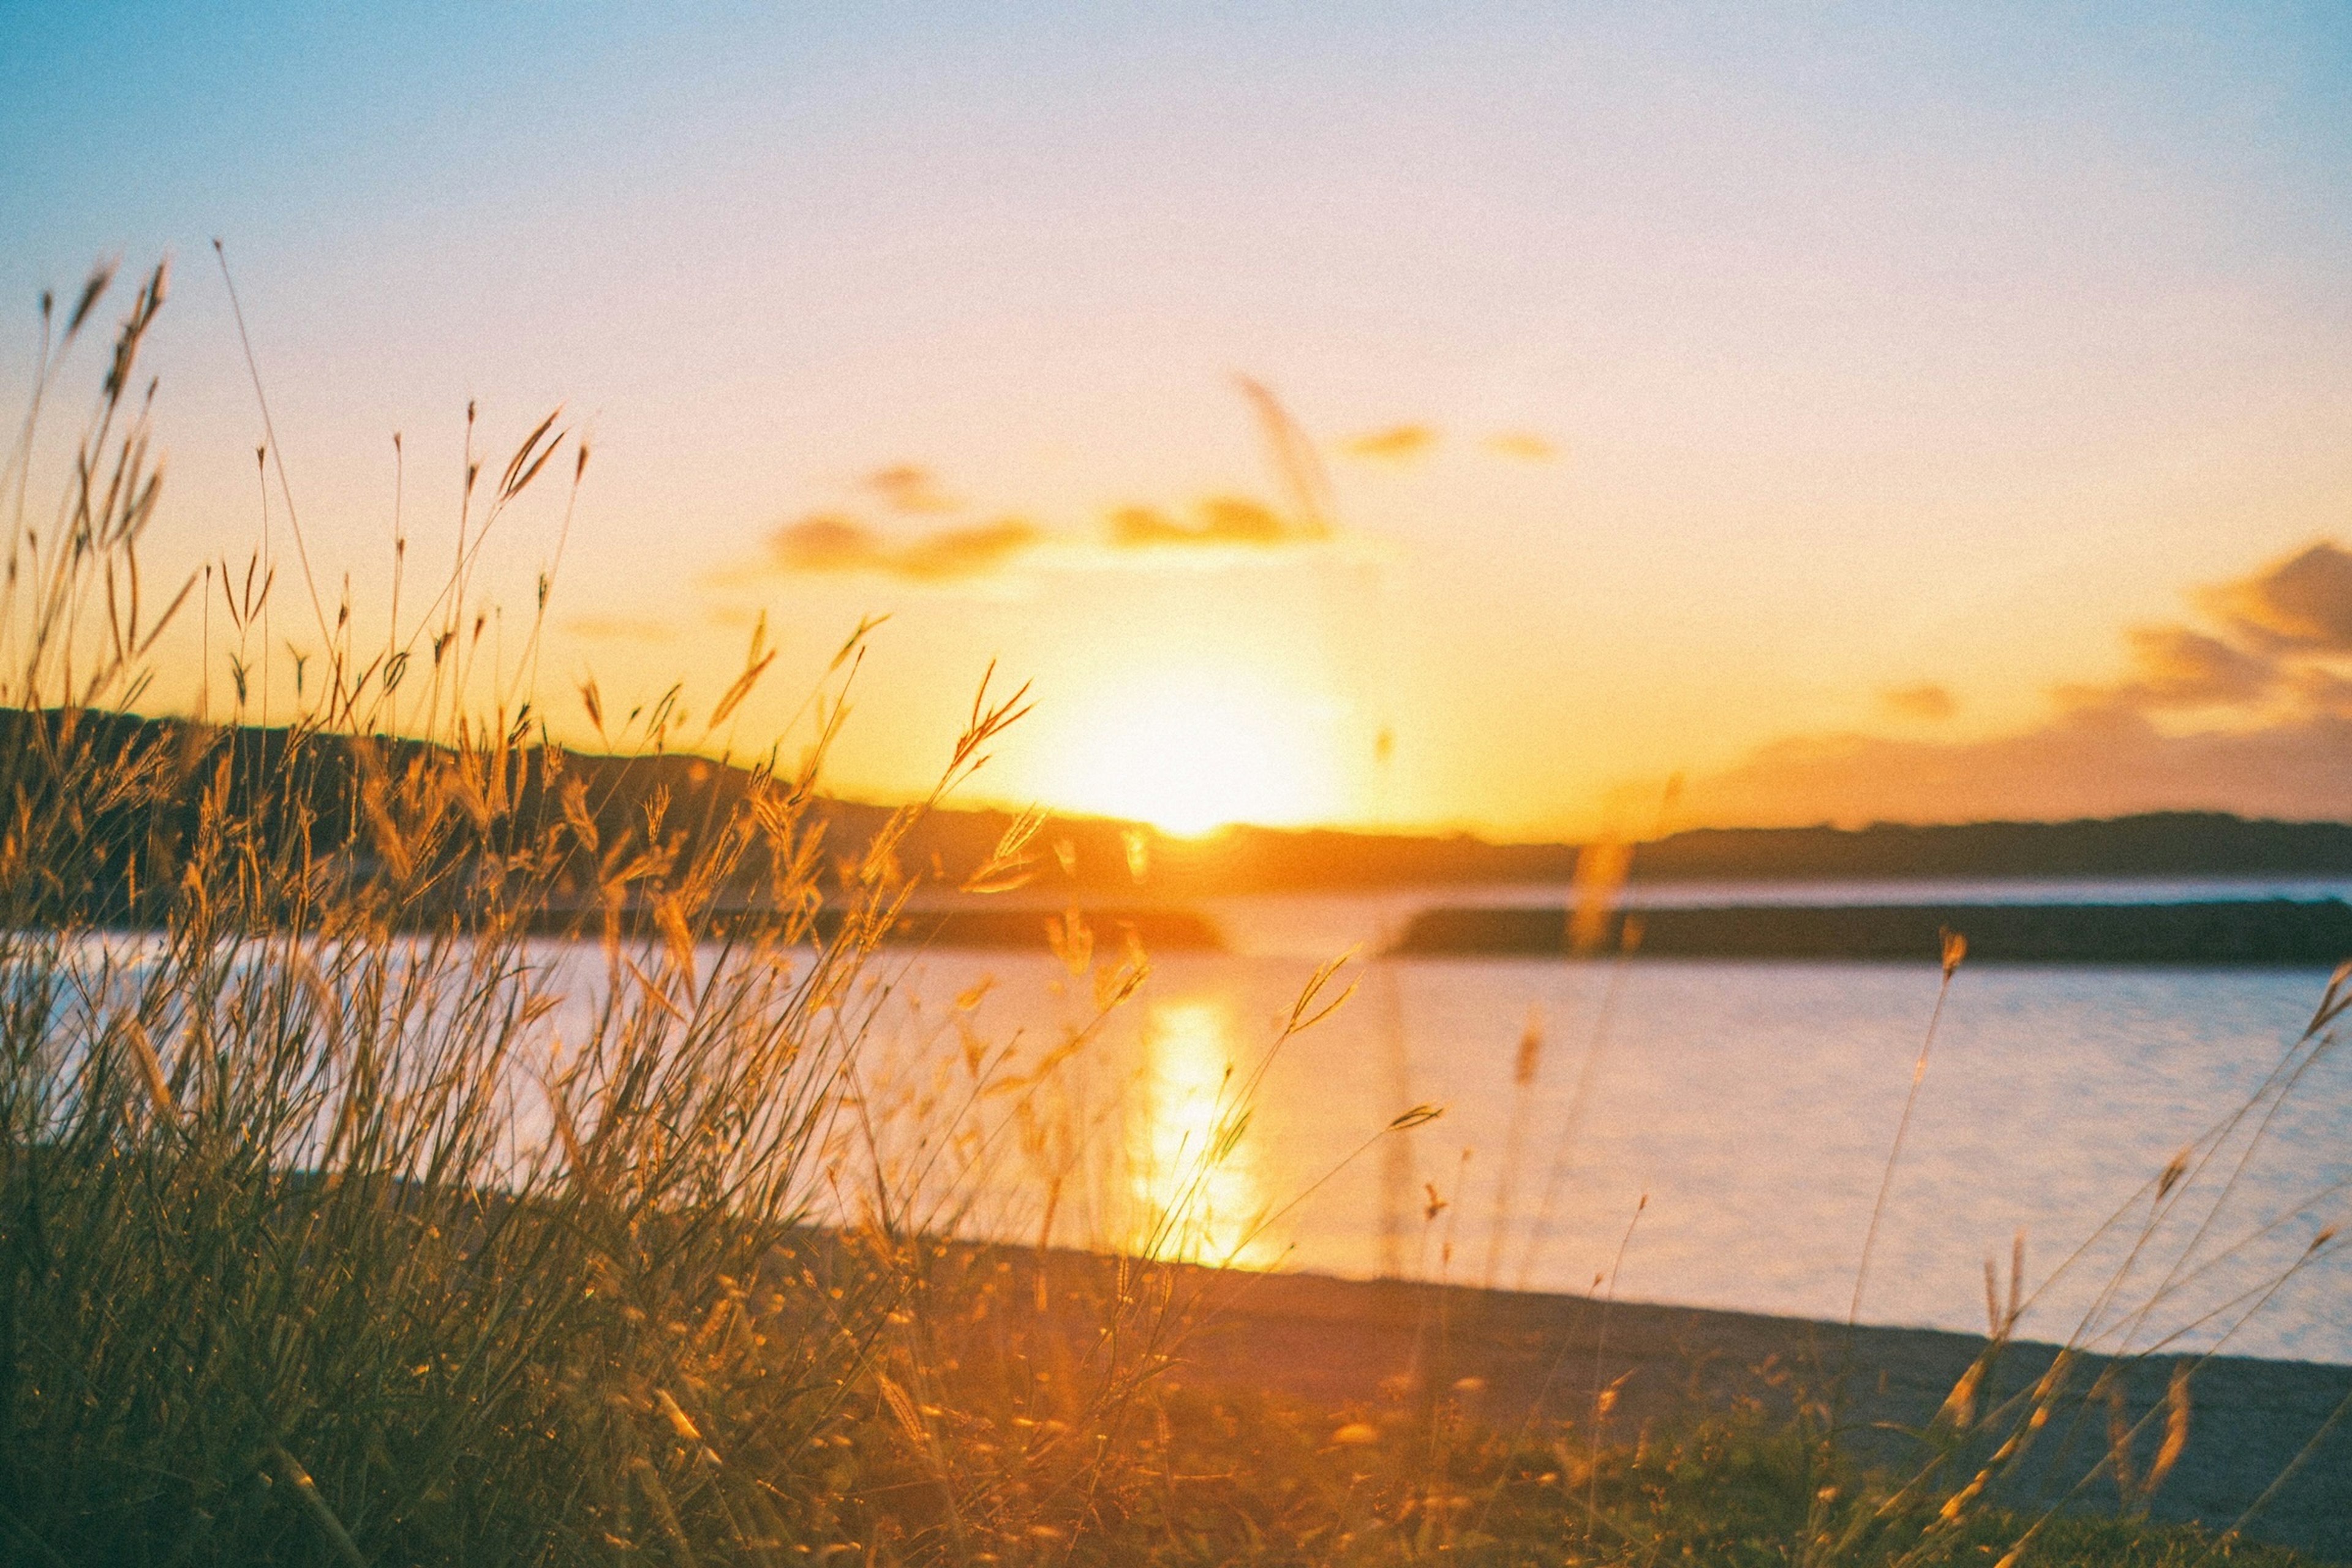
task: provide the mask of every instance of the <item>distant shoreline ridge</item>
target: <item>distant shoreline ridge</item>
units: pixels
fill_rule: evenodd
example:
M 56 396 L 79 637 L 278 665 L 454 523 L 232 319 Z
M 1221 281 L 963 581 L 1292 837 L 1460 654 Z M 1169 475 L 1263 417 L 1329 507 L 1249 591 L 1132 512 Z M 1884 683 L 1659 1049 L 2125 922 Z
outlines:
M 2352 823 L 2253 820 L 2215 811 L 2175 811 L 2070 821 L 1686 829 L 1632 845 L 1622 871 L 1630 884 L 1926 880 L 2172 879 L 2209 878 L 2352 879 Z M 1193 838 L 1118 819 L 1049 814 L 1028 841 L 1029 896 L 1156 904 L 1243 893 L 1353 892 L 1478 886 L 1562 885 L 1574 880 L 1586 845 L 1499 842 L 1473 836 L 1235 826 Z M 581 787 L 597 821 L 617 829 L 658 797 L 690 839 L 754 785 L 751 769 L 692 753 L 610 755 L 521 746 L 495 751 L 495 790 L 518 830 L 551 826 L 562 816 L 553 783 Z M 294 752 L 287 730 L 222 726 L 119 712 L 0 710 L 0 749 L 26 748 L 28 766 L 66 734 L 100 756 L 160 748 L 192 782 L 181 818 L 138 825 L 181 836 L 194 828 L 197 782 L 225 767 L 238 798 L 284 786 Z M 356 838 L 361 752 L 393 776 L 432 745 L 411 739 L 312 734 L 300 739 L 299 783 L 314 833 Z M 895 847 L 902 868 L 936 889 L 955 889 L 992 859 L 1019 814 L 992 807 L 937 806 L 911 824 Z M 897 807 L 822 795 L 810 805 L 830 858 L 852 863 L 896 814 Z M 91 914 L 121 913 L 117 889 L 91 887 Z

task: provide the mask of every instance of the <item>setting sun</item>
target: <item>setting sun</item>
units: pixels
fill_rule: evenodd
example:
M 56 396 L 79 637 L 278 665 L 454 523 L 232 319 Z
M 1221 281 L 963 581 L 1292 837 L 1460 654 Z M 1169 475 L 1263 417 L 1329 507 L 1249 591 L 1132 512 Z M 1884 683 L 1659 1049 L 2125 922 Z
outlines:
M 1107 693 L 1077 718 L 1045 783 L 1049 794 L 1067 808 L 1146 821 L 1171 834 L 1192 836 L 1233 823 L 1286 825 L 1329 817 L 1344 805 L 1332 753 L 1330 712 L 1312 700 L 1239 672 L 1189 671 L 1148 679 Z

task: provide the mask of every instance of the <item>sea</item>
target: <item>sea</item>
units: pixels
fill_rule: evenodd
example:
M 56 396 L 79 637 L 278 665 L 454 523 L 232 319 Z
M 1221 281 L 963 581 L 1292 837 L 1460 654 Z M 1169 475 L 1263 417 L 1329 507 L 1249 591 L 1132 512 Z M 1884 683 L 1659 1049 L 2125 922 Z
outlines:
M 951 1105 L 955 1072 L 992 1081 L 968 1102 L 965 1224 L 1012 1241 L 1137 1249 L 1244 1268 L 1394 1277 L 1979 1333 L 2016 1310 L 2018 1334 L 2110 1352 L 2207 1352 L 2352 1363 L 2352 1276 L 2336 1227 L 2352 1204 L 2352 1060 L 2307 1028 L 2331 981 L 2326 971 L 2028 965 L 1725 961 L 1595 958 L 1382 958 L 1382 946 L 1420 907 L 1563 902 L 1572 889 L 1522 886 L 1204 900 L 1226 951 L 1148 954 L 1145 978 L 1118 1000 L 1132 955 L 1100 931 L 1089 954 L 895 949 L 879 958 L 866 1051 L 875 1083 L 906 1087 L 901 1104 Z M 1632 904 L 2096 902 L 2352 897 L 2345 880 L 1686 883 L 1627 890 Z

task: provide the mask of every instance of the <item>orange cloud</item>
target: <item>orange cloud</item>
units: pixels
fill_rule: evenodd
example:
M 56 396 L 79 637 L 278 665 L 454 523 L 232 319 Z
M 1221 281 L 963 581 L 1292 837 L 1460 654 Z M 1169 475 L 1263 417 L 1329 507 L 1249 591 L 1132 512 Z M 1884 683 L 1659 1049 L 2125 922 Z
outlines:
M 1958 701 L 1945 686 L 1932 682 L 1922 682 L 1888 689 L 1881 693 L 1881 702 L 1893 712 L 1906 719 L 1935 722 L 1950 718 L 1957 710 Z
M 852 572 L 869 568 L 884 552 L 884 546 L 876 532 L 859 521 L 837 514 L 813 514 L 795 523 L 782 526 L 770 538 L 770 547 L 776 563 L 788 571 L 812 573 Z
M 2075 707 L 2108 705 L 2142 709 L 2188 709 L 2243 704 L 2256 700 L 2270 689 L 2278 672 L 2271 659 L 2181 626 L 2136 627 L 2125 634 L 2131 651 L 2135 674 L 2128 679 L 2107 685 L 2068 685 L 2058 689 L 2059 700 Z
M 992 571 L 1041 543 L 1045 536 L 1035 526 L 1018 519 L 1005 519 L 992 523 L 940 531 L 906 545 L 898 552 L 893 569 L 902 575 L 928 581 L 974 576 Z
M 1853 735 L 1791 739 L 1765 746 L 1738 766 L 1692 784 L 1684 803 L 1693 821 L 1749 825 L 2073 818 L 2157 810 L 2217 809 L 2294 819 L 2352 819 L 2352 719 L 2319 713 L 2249 731 L 2167 735 L 2142 714 L 2120 708 L 2081 710 L 2024 733 L 1975 742 L 1937 742 Z
M 938 530 L 905 542 L 895 541 L 857 520 L 838 513 L 818 513 L 775 530 L 769 541 L 772 563 L 787 572 L 800 574 L 869 573 L 926 582 L 942 582 L 973 578 L 997 570 L 1042 542 L 1045 535 L 1032 524 L 1015 518 L 981 525 Z
M 960 503 L 940 491 L 934 474 L 929 469 L 915 464 L 898 464 L 877 471 L 865 479 L 865 487 L 879 495 L 889 509 L 907 515 L 936 514 L 956 510 Z
M 1496 455 L 1523 461 L 1548 462 L 1559 455 L 1556 443 L 1533 432 L 1517 431 L 1498 433 L 1488 437 L 1485 444 L 1487 450 Z
M 961 582 L 1003 571 L 1051 546 L 1055 559 L 1073 564 L 1122 558 L 1148 562 L 1156 552 L 1226 549 L 1262 551 L 1334 537 L 1329 487 L 1314 443 L 1269 389 L 1243 377 L 1238 383 L 1255 412 L 1281 500 L 1276 505 L 1233 495 L 1209 497 L 1183 511 L 1138 504 L 1111 512 L 1097 542 L 1052 535 L 1020 517 L 959 526 L 934 525 L 910 535 L 884 531 L 847 510 L 813 512 L 772 531 L 761 562 L 720 570 L 709 578 L 709 586 L 723 589 L 744 578 L 778 572 L 803 575 L 867 574 L 929 583 Z M 961 510 L 964 504 L 942 490 L 931 468 L 902 462 L 866 474 L 858 486 L 902 519 L 932 518 Z M 1405 426 L 1366 438 L 1369 447 L 1401 458 L 1435 440 L 1433 431 Z
M 1362 435 L 1342 443 L 1340 450 L 1349 457 L 1402 464 L 1411 463 L 1427 455 L 1438 441 L 1438 433 L 1427 425 L 1405 424 Z
M 1228 496 L 1207 499 L 1181 515 L 1149 506 L 1126 507 L 1108 515 L 1100 546 L 1062 540 L 1022 518 L 907 532 L 887 531 L 847 512 L 816 511 L 772 531 L 761 561 L 714 574 L 710 585 L 722 588 L 745 577 L 779 573 L 794 575 L 874 574 L 933 584 L 964 582 L 1003 573 L 1052 548 L 1065 563 L 1109 560 L 1148 561 L 1155 552 L 1216 549 L 1266 551 L 1326 538 L 1324 531 L 1250 499 Z
M 2208 606 L 2239 631 L 2275 646 L 2318 651 L 2352 652 L 2352 552 L 2324 540 L 2247 578 L 2209 590 L 2203 597 Z
M 2219 620 L 2218 635 L 2175 624 L 2127 630 L 2128 674 L 2113 681 L 2058 687 L 2056 716 L 2014 734 L 1940 742 L 1850 733 L 1782 739 L 1691 788 L 1689 807 L 1700 820 L 1729 824 L 2054 818 L 2166 809 L 2215 809 L 2289 817 L 2352 819 L 2352 679 L 2338 665 L 2352 650 L 2352 552 L 2325 541 L 2248 577 L 2192 594 Z M 1909 717 L 1943 718 L 1951 700 L 1942 688 L 1926 684 L 1884 693 L 1887 706 Z M 2156 719 L 2186 711 L 2211 715 L 2211 727 L 2186 733 Z
M 1307 524 L 1291 522 L 1263 503 L 1241 498 L 1219 497 L 1203 500 L 1194 508 L 1194 521 L 1185 522 L 1156 508 L 1137 505 L 1112 512 L 1107 521 L 1109 543 L 1118 550 L 1218 546 L 1264 549 L 1321 536 L 1321 531 Z
M 2295 700 L 2313 712 L 2352 719 L 2352 679 L 2326 668 L 2305 668 L 2289 672 L 2284 679 Z

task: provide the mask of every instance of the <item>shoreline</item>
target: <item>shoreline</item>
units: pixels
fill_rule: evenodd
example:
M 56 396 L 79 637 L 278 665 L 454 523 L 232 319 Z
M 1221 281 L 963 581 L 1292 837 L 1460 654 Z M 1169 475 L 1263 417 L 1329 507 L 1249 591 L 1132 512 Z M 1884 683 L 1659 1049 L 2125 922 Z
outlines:
M 1841 1323 L 1692 1307 L 1414 1282 L 1186 1268 L 1200 1284 L 1201 1313 L 1171 1378 L 1181 1384 L 1269 1393 L 1341 1409 L 1453 1395 L 1476 1419 L 1505 1426 L 1536 1415 L 1586 1424 L 1598 1389 L 1616 1389 L 1604 1436 L 1633 1441 L 1646 1426 L 1752 1406 L 1785 1417 L 1802 1391 L 1822 1391 L 1838 1367 L 1847 1331 Z M 2147 1502 L 2150 1518 L 2228 1530 L 2352 1397 L 2352 1366 L 2217 1354 L 2196 1367 L 2189 1382 L 2189 1438 L 2175 1468 Z M 2067 1379 L 2069 1393 L 2017 1479 L 1995 1489 L 1996 1501 L 2035 1513 L 2079 1486 L 2073 1507 L 2113 1514 L 2119 1494 L 2107 1470 L 2109 1394 L 2091 1407 L 2084 1397 L 2105 1374 L 2131 1422 L 2143 1422 L 2132 1451 L 2144 1476 L 2164 1435 L 2167 1392 L 2179 1356 L 2130 1360 L 2083 1355 Z M 1932 1329 L 1861 1325 L 1853 1330 L 1844 1446 L 1860 1461 L 1896 1468 L 1919 1452 L 1916 1439 L 1986 1345 L 1985 1337 Z M 2246 1537 L 2352 1562 L 2352 1418 L 2336 1423 L 2244 1529 Z M 2060 1347 L 2021 1340 L 2009 1344 L 1977 1399 L 1986 1410 L 2043 1376 Z M 1058 1250 L 1044 1263 L 1045 1283 L 1058 1289 L 1097 1288 L 1113 1260 Z M 1015 1268 L 1038 1268 L 1034 1250 Z

